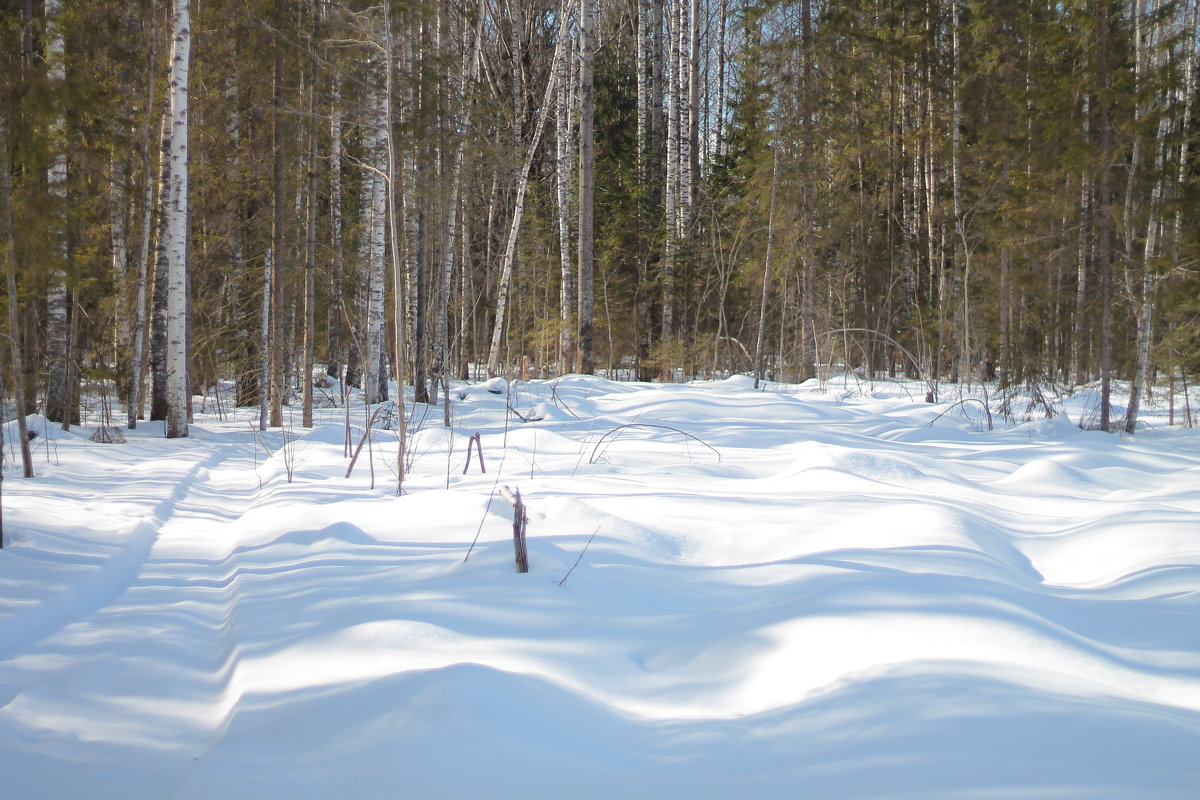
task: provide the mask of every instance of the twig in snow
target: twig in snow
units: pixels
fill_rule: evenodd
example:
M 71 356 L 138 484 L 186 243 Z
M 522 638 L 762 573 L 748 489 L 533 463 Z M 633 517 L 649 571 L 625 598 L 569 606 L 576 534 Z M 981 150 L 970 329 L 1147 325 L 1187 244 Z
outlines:
M 355 465 L 363 446 L 369 439 L 373 425 L 380 413 L 384 410 L 384 406 L 379 406 L 368 419 L 365 432 L 360 439 L 346 472 L 345 478 L 350 478 Z M 372 475 L 372 489 L 374 480 Z
M 464 563 L 468 560 L 481 534 L 482 528 L 487 518 L 491 504 L 496 494 L 497 487 L 501 477 L 507 454 L 506 450 L 503 449 L 500 462 L 496 472 L 496 477 L 486 505 L 474 538 L 464 558 Z
M 592 541 L 599 531 L 601 526 L 598 526 L 597 528 L 589 538 L 583 549 L 580 553 L 575 562 L 561 580 L 557 582 L 557 585 L 562 586 L 570 575 L 581 561 L 583 556 L 587 551 Z

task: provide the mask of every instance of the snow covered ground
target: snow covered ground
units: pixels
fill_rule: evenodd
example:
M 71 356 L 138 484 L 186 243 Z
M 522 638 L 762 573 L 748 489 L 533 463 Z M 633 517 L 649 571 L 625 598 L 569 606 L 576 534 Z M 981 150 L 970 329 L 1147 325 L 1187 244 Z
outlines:
M 187 440 L 164 440 L 160 423 L 142 423 L 125 444 L 93 444 L 86 426 L 68 434 L 38 423 L 36 479 L 4 481 L 5 550 L 0 551 L 0 793 L 5 798 L 914 798 L 1200 798 L 1200 434 L 1167 426 L 1160 411 L 1135 438 L 1079 430 L 1088 396 L 1067 402 L 1069 417 L 986 428 L 980 403 L 925 405 L 920 389 L 846 381 L 754 391 L 746 378 L 696 385 L 624 384 L 571 375 L 491 394 L 484 385 L 457 388 L 453 436 L 431 417 L 412 438 L 413 462 L 403 498 L 394 496 L 395 435 L 381 431 L 347 480 L 342 410 L 326 409 L 316 429 L 255 434 L 256 413 L 199 414 Z M 518 488 L 529 506 L 530 573 L 513 571 L 512 512 L 497 491 Z M 463 471 L 468 436 L 479 431 L 488 472 Z

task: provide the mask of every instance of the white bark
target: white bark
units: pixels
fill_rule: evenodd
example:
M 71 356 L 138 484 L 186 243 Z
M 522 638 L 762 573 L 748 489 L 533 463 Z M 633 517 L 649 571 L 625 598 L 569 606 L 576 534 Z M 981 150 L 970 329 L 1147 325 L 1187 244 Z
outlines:
M 477 10 L 478 15 L 470 59 L 461 81 L 462 110 L 456 124 L 458 137 L 454 148 L 452 172 L 450 178 L 450 189 L 443 242 L 437 314 L 435 324 L 433 371 L 435 383 L 439 380 L 445 381 L 449 357 L 449 312 L 455 250 L 455 241 L 458 228 L 459 197 L 466 142 L 471 123 L 473 106 L 467 95 L 473 91 L 482 58 L 483 36 L 483 27 L 486 10 L 486 0 L 481 0 Z M 449 398 L 447 396 L 445 407 L 447 411 L 445 421 L 448 427 Z
M 342 161 L 342 116 L 340 86 L 340 78 L 335 75 L 331 83 L 331 115 L 330 130 L 331 134 L 330 171 L 330 225 L 332 245 L 332 268 L 329 310 L 329 355 L 328 374 L 342 381 L 346 354 L 343 321 L 346 317 L 344 308 L 342 287 L 345 265 L 343 242 Z
M 302 425 L 307 428 L 313 427 L 314 355 L 316 294 L 315 289 L 317 209 L 319 201 L 317 183 L 317 152 L 320 87 L 320 56 L 314 51 L 311 62 L 311 72 L 312 82 L 309 99 L 310 123 L 307 159 L 305 262 L 303 352 L 303 367 L 301 379 L 302 403 Z M 314 24 L 312 47 L 316 48 L 320 33 L 321 3 L 317 0 L 313 2 Z
M 136 429 L 137 419 L 142 407 L 146 325 L 147 311 L 146 307 L 152 235 L 153 235 L 156 180 L 152 174 L 153 165 L 152 130 L 154 83 L 153 79 L 156 56 L 154 14 L 150 14 L 149 37 L 151 43 L 148 61 L 147 104 L 142 134 L 141 153 L 143 177 L 142 218 L 138 259 L 138 268 L 132 325 L 131 357 L 127 415 L 127 427 L 131 430 Z
M 1142 271 L 1143 275 L 1136 345 L 1137 357 L 1124 427 L 1126 433 L 1135 433 L 1141 398 L 1150 378 L 1150 350 L 1153 337 L 1153 312 L 1157 283 L 1155 260 L 1161 223 L 1161 209 L 1166 180 L 1165 158 L 1167 138 L 1171 127 L 1169 110 L 1163 110 L 1160 117 L 1155 142 L 1155 155 L 1153 169 L 1154 184 L 1152 189 L 1143 256 Z M 1161 58 L 1156 56 L 1155 61 L 1156 67 L 1162 67 Z M 1164 100 L 1169 104 L 1170 98 Z
M 70 404 L 68 347 L 69 325 L 69 294 L 65 266 L 69 257 L 66 232 L 66 186 L 68 174 L 66 151 L 66 119 L 61 113 L 52 123 L 50 133 L 55 149 L 54 158 L 47 170 L 47 183 L 50 196 L 55 204 L 57 249 L 47 292 L 47 328 L 46 343 L 47 373 L 46 396 L 44 412 L 48 420 L 67 423 L 76 415 Z M 48 77 L 52 85 L 60 86 L 65 82 L 64 41 L 59 19 L 61 8 L 61 0 L 46 0 L 45 7 L 47 43 Z
M 636 145 L 638 186 L 644 186 L 647 179 L 647 171 L 646 154 L 647 146 L 649 102 L 649 77 L 647 73 L 647 58 L 649 46 L 649 25 L 647 0 L 637 0 L 636 6 L 637 18 L 636 41 L 637 99 L 637 141 Z
M 593 337 L 594 333 L 594 305 L 593 284 L 594 262 L 594 91 L 593 81 L 595 36 L 595 0 L 581 0 L 581 33 L 579 161 L 578 330 L 578 370 L 587 375 L 594 371 Z
M 381 87 L 377 83 L 369 104 L 374 113 L 364 134 L 364 155 L 368 169 L 364 174 L 361 211 L 363 222 L 359 245 L 360 280 L 364 290 L 366 329 L 362 370 L 364 395 L 368 404 L 377 403 L 386 398 L 386 393 L 380 389 L 387 377 L 381 370 L 384 356 L 385 312 L 385 235 L 387 219 L 386 172 L 388 165 L 385 127 L 387 123 L 387 108 Z
M 571 369 L 570 365 L 573 361 L 575 336 L 575 305 L 576 301 L 575 272 L 572 259 L 570 213 L 573 184 L 574 158 L 572 113 L 572 85 L 568 73 L 568 60 L 562 58 L 555 67 L 559 71 L 556 110 L 556 156 L 557 202 L 560 255 L 560 326 L 559 346 L 560 370 L 564 372 Z
M 128 307 L 129 235 L 128 219 L 130 204 L 124 155 L 114 150 L 111 156 L 110 211 L 110 233 L 112 278 L 116 287 L 114 315 L 114 351 L 120 352 L 128 349 L 132 336 L 132 322 Z
M 396 466 L 397 484 L 397 495 L 402 494 L 406 467 L 407 438 L 404 387 L 404 374 L 406 339 L 404 327 L 404 295 L 402 289 L 402 265 L 399 253 L 398 215 L 396 186 L 397 182 L 397 163 L 392 125 L 393 113 L 393 40 L 390 13 L 386 5 L 384 12 L 385 37 L 385 92 L 384 127 L 383 134 L 386 138 L 387 178 L 387 226 L 391 241 L 390 255 L 394 289 L 394 306 L 393 311 L 397 390 L 395 402 L 397 442 Z M 382 389 L 386 392 L 386 373 Z M 387 373 L 381 359 L 380 369 Z M 382 330 L 379 337 L 382 343 L 383 337 Z
M 1197 80 L 1197 59 L 1200 40 L 1200 0 L 1192 0 L 1190 11 L 1185 7 L 1185 12 L 1188 16 L 1184 27 L 1182 41 L 1186 50 L 1185 60 L 1184 105 L 1181 120 L 1181 128 L 1185 134 L 1189 131 Z M 1175 190 L 1178 194 L 1183 192 L 1186 181 L 1189 156 L 1189 135 L 1183 135 L 1181 140 Z M 1182 213 L 1177 209 L 1174 216 L 1172 243 L 1176 259 L 1182 230 Z
M 508 297 L 511 287 L 517 240 L 522 220 L 530 172 L 549 112 L 553 105 L 553 93 L 556 86 L 556 70 L 551 66 L 536 128 L 529 142 L 518 180 L 513 212 L 505 247 L 498 290 L 495 317 L 488 359 L 488 371 L 491 376 L 499 375 L 500 349 L 505 328 Z M 566 0 L 559 5 L 560 24 L 558 29 L 553 63 L 564 57 L 566 33 L 569 17 Z
M 725 85 L 726 81 L 726 52 L 728 0 L 720 0 L 718 10 L 718 29 L 715 50 L 717 58 L 715 97 L 715 115 L 714 157 L 721 160 L 724 156 Z
M 1074 310 L 1072 352 L 1072 374 L 1077 384 L 1083 384 L 1086 379 L 1084 367 L 1084 324 L 1088 290 L 1088 269 L 1091 253 L 1091 200 L 1092 186 L 1087 170 L 1080 175 L 1080 232 L 1077 255 L 1077 279 Z M 1090 98 L 1085 91 L 1082 104 L 1083 135 L 1085 140 L 1091 140 L 1088 120 L 1090 109 Z
M 681 237 L 690 236 L 700 177 L 700 103 L 699 0 L 691 0 L 688 15 L 688 47 L 686 53 L 686 64 L 681 65 L 681 74 L 686 76 L 687 84 L 688 123 L 685 148 L 681 156 L 684 161 L 684 176 L 682 197 L 685 204 L 681 222 Z
M 680 145 L 681 85 L 679 70 L 681 26 L 679 22 L 684 0 L 671 0 L 671 5 L 667 6 L 669 26 L 669 43 L 667 89 L 667 143 L 664 196 L 665 236 L 662 275 L 662 338 L 667 341 L 672 337 L 674 326 L 674 278 L 678 231 Z
M 776 210 L 779 155 L 780 146 L 778 142 L 773 147 L 773 155 L 769 202 L 766 248 L 763 271 L 758 325 L 754 358 L 754 367 L 755 377 L 754 388 L 759 388 L 759 384 L 764 376 L 762 361 L 765 337 L 767 303 L 772 264 L 774 233 Z
M 270 324 L 271 316 L 270 291 L 273 266 L 273 254 L 271 250 L 267 250 L 265 255 L 262 282 L 260 325 L 260 375 L 259 379 L 260 397 L 259 431 L 267 431 L 270 412 L 270 398 L 267 390 L 270 380 L 271 361 L 270 352 Z
M 186 437 L 188 433 L 187 403 L 190 391 L 188 376 L 187 329 L 188 207 L 188 141 L 189 127 L 188 104 L 191 31 L 189 0 L 173 0 L 172 28 L 173 36 L 168 112 L 171 131 L 171 143 L 168 185 L 163 197 L 167 243 L 167 409 L 166 434 L 168 438 Z

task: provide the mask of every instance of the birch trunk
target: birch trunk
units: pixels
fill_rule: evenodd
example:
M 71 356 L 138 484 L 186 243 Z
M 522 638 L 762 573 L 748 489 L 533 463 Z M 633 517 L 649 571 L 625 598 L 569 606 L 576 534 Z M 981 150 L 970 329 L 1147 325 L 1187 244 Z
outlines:
M 595 35 L 595 0 L 581 0 L 581 43 L 579 145 L 578 306 L 578 370 L 584 374 L 594 373 L 594 306 L 593 283 L 594 261 L 594 89 L 593 82 Z
M 1184 104 L 1180 125 L 1182 131 L 1185 135 L 1181 136 L 1175 191 L 1177 195 L 1182 195 L 1188 176 L 1188 169 L 1191 119 L 1197 82 L 1197 58 L 1200 45 L 1200 1 L 1192 0 L 1190 13 L 1185 24 L 1182 39 L 1186 48 L 1184 84 L 1183 90 Z M 1172 240 L 1173 260 L 1177 260 L 1182 229 L 1182 212 L 1177 209 L 1174 215 Z
M 470 96 L 474 89 L 482 57 L 484 19 L 486 14 L 486 1 L 481 0 L 478 7 L 474 38 L 468 65 L 464 75 L 460 76 L 461 86 L 460 95 L 463 105 L 456 126 L 457 141 L 454 146 L 449 195 L 443 239 L 433 361 L 433 379 L 448 384 L 447 377 L 450 355 L 450 305 L 456 238 L 459 225 L 459 210 L 462 173 L 467 137 L 471 127 L 473 105 Z M 447 394 L 445 407 L 447 412 L 445 421 L 448 427 L 449 398 Z
M 693 225 L 693 216 L 697 198 L 700 178 L 700 93 L 701 87 L 700 74 L 699 0 L 691 0 L 688 18 L 688 28 L 689 44 L 686 64 L 688 108 L 687 154 L 686 189 L 683 193 L 686 205 L 681 234 L 690 238 Z
M 47 186 L 56 219 L 54 233 L 57 249 L 51 269 L 47 299 L 47 377 L 44 416 L 50 421 L 68 423 L 77 418 L 78 409 L 72 409 L 68 354 L 70 306 L 66 267 L 70 257 L 67 230 L 67 192 L 66 121 L 61 112 L 51 124 L 50 133 L 56 153 L 47 171 Z M 46 51 L 49 83 L 60 92 L 66 79 L 64 41 L 59 19 L 61 12 L 61 0 L 46 0 L 44 11 L 47 37 Z
M 397 185 L 397 161 L 392 123 L 393 117 L 393 55 L 394 49 L 391 18 L 386 5 L 384 11 L 385 39 L 385 85 L 384 134 L 386 141 L 387 196 L 386 200 L 387 226 L 390 239 L 390 256 L 394 290 L 393 307 L 395 362 L 397 389 L 395 404 L 397 443 L 396 465 L 397 495 L 402 493 L 406 470 L 407 437 L 405 408 L 404 375 L 406 340 L 404 322 L 404 298 L 399 239 Z M 384 380 L 382 388 L 386 400 L 386 371 L 381 363 Z M 380 341 L 384 334 L 380 330 Z
M 662 326 L 661 337 L 665 342 L 673 337 L 674 327 L 674 277 L 676 265 L 678 226 L 680 144 L 681 85 L 679 72 L 681 27 L 679 21 L 682 4 L 687 0 L 671 0 L 667 6 L 669 25 L 669 43 L 667 89 L 667 131 L 664 200 L 664 227 L 665 235 L 662 274 Z
M 1165 157 L 1167 141 L 1171 126 L 1169 110 L 1163 110 L 1160 117 L 1155 143 L 1155 153 L 1153 169 L 1154 181 L 1151 196 L 1142 263 L 1142 282 L 1136 344 L 1137 355 L 1124 427 L 1126 433 L 1131 434 L 1135 432 L 1142 394 L 1146 391 L 1150 378 L 1150 352 L 1153 336 L 1153 312 L 1157 281 L 1155 261 L 1161 224 L 1161 210 L 1166 178 Z M 1166 97 L 1165 102 L 1169 104 L 1170 98 Z
M 165 420 L 167 415 L 167 316 L 168 238 L 166 208 L 168 201 L 167 196 L 171 165 L 171 120 L 169 107 L 164 106 L 160 134 L 158 205 L 154 259 L 154 270 L 152 278 L 150 362 L 151 380 L 150 421 Z
M 728 0 L 719 0 L 717 41 L 715 48 L 717 58 L 715 98 L 715 115 L 714 156 L 718 161 L 724 158 L 724 140 L 726 61 L 727 20 L 728 14 Z
M 307 212 L 306 219 L 303 354 L 303 369 L 300 379 L 302 391 L 302 427 L 313 428 L 314 345 L 316 314 L 316 296 L 315 287 L 318 189 L 317 150 L 320 101 L 320 58 L 316 49 L 320 34 L 321 2 L 317 0 L 313 4 L 313 27 L 311 65 L 311 80 L 309 101 L 310 125 L 307 158 Z
M 558 219 L 560 270 L 560 319 L 559 352 L 560 371 L 565 372 L 571 370 L 575 360 L 576 322 L 576 296 L 575 273 L 572 259 L 570 214 L 574 172 L 572 108 L 572 84 L 568 71 L 568 60 L 562 58 L 555 67 L 559 71 L 556 110 L 556 191 Z
M 1101 327 L 1099 361 L 1101 389 L 1099 427 L 1107 433 L 1111 426 L 1112 322 L 1112 242 L 1113 236 L 1110 206 L 1112 200 L 1111 169 L 1108 162 L 1111 157 L 1112 137 L 1109 91 L 1109 56 L 1111 29 L 1110 8 L 1101 2 L 1098 15 L 1096 51 L 1098 60 L 1096 95 L 1097 101 L 1098 188 L 1096 205 L 1093 210 L 1093 216 L 1096 221 L 1097 251 L 1101 312 Z
M 647 73 L 649 41 L 649 26 L 647 0 L 636 0 L 636 19 L 637 125 L 636 162 L 639 188 L 644 186 L 647 180 L 646 166 L 649 102 L 649 77 Z
M 425 289 L 427 281 L 427 269 L 425 245 L 425 222 L 423 200 L 418 200 L 418 191 L 424 171 L 422 157 L 415 146 L 406 147 L 402 160 L 403 190 L 400 199 L 401 213 L 403 221 L 403 236 L 400 242 L 404 263 L 402 279 L 405 293 L 409 300 L 402 319 L 411 342 L 412 378 L 415 402 L 427 403 L 429 399 L 424 364 L 425 334 Z M 425 31 L 421 30 L 418 34 L 407 36 L 402 45 L 402 55 L 406 73 L 416 76 L 423 67 L 419 50 Z M 419 81 L 411 81 L 406 91 L 405 102 L 401 110 L 404 124 L 413 125 L 423 100 Z
M 173 0 L 172 30 L 173 36 L 168 112 L 171 126 L 171 142 L 169 180 L 164 196 L 165 229 L 167 237 L 167 307 L 166 322 L 167 346 L 166 437 L 171 438 L 187 437 L 188 433 L 188 401 L 190 390 L 188 374 L 187 321 L 188 233 L 188 155 L 189 113 L 188 104 L 191 31 L 189 0 Z
M 764 376 L 763 365 L 763 355 L 765 339 L 767 303 L 771 275 L 776 208 L 779 154 L 780 146 L 776 141 L 773 151 L 766 248 L 762 278 L 763 283 L 760 299 L 759 316 L 754 357 L 755 389 L 757 389 Z
M 1080 174 L 1080 229 L 1077 256 L 1077 277 L 1072 334 L 1071 370 L 1076 384 L 1081 385 L 1086 382 L 1086 376 L 1084 358 L 1084 324 L 1088 293 L 1089 265 L 1092 253 L 1092 222 L 1091 213 L 1092 185 L 1090 176 L 1086 170 Z M 1082 101 L 1083 136 L 1085 141 L 1091 140 L 1090 122 L 1090 95 L 1085 91 Z
M 516 246 L 522 220 L 530 171 L 553 101 L 557 70 L 551 67 L 536 128 L 529 142 L 518 179 L 513 212 L 506 241 L 497 292 L 495 319 L 488 358 L 488 373 L 494 377 L 499 374 L 500 350 L 504 332 L 507 308 L 516 253 Z M 557 34 L 553 63 L 564 56 L 567 24 L 569 19 L 566 5 L 568 0 L 563 0 L 559 7 L 560 23 Z
M 110 216 L 111 272 L 113 283 L 116 288 L 114 302 L 114 320 L 112 346 L 115 360 L 128 351 L 132 338 L 132 321 L 130 313 L 128 293 L 130 262 L 129 264 L 129 229 L 130 199 L 125 156 L 114 149 L 111 155 Z
M 345 271 L 345 253 L 343 239 L 342 157 L 342 119 L 340 78 L 335 74 L 331 80 L 330 165 L 330 233 L 332 244 L 332 257 L 329 310 L 329 333 L 327 374 L 339 380 L 343 379 L 342 369 L 345 359 L 344 333 L 342 324 L 345 314 L 342 285 Z
M 261 285 L 260 334 L 260 353 L 259 376 L 260 399 L 259 410 L 259 431 L 267 431 L 270 415 L 270 399 L 269 390 L 271 366 L 270 344 L 271 334 L 271 310 L 270 291 L 273 267 L 273 253 L 269 248 L 265 255 Z
M 286 256 L 284 237 L 286 200 L 285 193 L 285 158 L 283 148 L 283 121 L 284 42 L 281 30 L 276 30 L 273 43 L 274 53 L 272 92 L 272 142 L 273 164 L 272 197 L 272 267 L 270 293 L 270 361 L 271 365 L 269 388 L 271 427 L 283 427 L 283 407 L 286 388 L 284 377 L 283 308 L 283 266 Z M 275 25 L 282 29 L 287 9 L 285 0 L 275 0 Z
M 147 61 L 147 102 L 142 133 L 141 153 L 143 178 L 143 198 L 141 240 L 140 244 L 131 359 L 130 387 L 128 392 L 127 425 L 130 430 L 136 429 L 137 419 L 141 412 L 143 389 L 143 371 L 146 329 L 146 304 L 152 240 L 154 226 L 155 188 L 162 180 L 162 175 L 152 176 L 153 162 L 152 120 L 154 106 L 155 84 L 154 78 L 157 54 L 157 39 L 155 27 L 156 10 L 151 5 L 148 25 L 149 55 Z
M 810 0 L 802 0 L 801 6 L 802 66 L 802 102 L 803 132 L 802 136 L 804 181 L 803 186 L 803 209 L 805 217 L 803 237 L 803 262 L 801 310 L 801 335 L 804 374 L 800 377 L 805 378 L 816 374 L 816 332 L 815 309 L 816 275 L 815 252 L 815 219 L 816 209 L 815 194 L 814 115 L 812 107 L 813 84 L 812 75 L 812 37 Z
M 374 113 L 364 134 L 364 156 L 368 170 L 364 173 L 361 210 L 362 224 L 359 245 L 360 282 L 366 323 L 365 342 L 361 368 L 363 377 L 362 385 L 366 402 L 373 405 L 386 399 L 386 375 L 380 369 L 384 355 L 385 237 L 387 216 L 386 172 L 388 168 L 387 147 L 385 128 L 388 122 L 386 101 L 381 80 L 371 80 L 375 88 L 370 94 L 369 107 Z M 375 78 L 381 78 L 378 65 L 368 73 Z

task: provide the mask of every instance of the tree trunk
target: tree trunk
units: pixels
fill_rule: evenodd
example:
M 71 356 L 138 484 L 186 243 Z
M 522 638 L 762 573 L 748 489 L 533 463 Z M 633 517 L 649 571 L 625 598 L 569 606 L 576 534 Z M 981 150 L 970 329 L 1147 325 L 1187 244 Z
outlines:
M 361 211 L 362 225 L 359 243 L 360 283 L 366 324 L 362 369 L 362 385 L 366 403 L 373 404 L 386 400 L 386 374 L 380 374 L 385 352 L 384 340 L 385 326 L 385 233 L 387 221 L 387 196 L 386 177 L 388 166 L 387 142 L 384 137 L 387 124 L 387 101 L 382 80 L 371 80 L 374 87 L 368 107 L 374 111 L 364 134 L 364 159 L 368 169 L 364 172 Z M 374 78 L 383 78 L 378 65 L 368 73 Z M 402 318 L 396 324 L 403 325 Z
M 130 199 L 125 154 L 114 148 L 111 154 L 110 213 L 111 276 L 115 290 L 113 315 L 114 319 L 111 362 L 115 365 L 128 352 L 132 339 L 132 320 L 128 300 L 129 272 L 129 229 Z
M 1091 212 L 1092 186 L 1090 174 L 1085 169 L 1080 176 L 1080 188 L 1079 237 L 1077 253 L 1077 277 L 1072 334 L 1071 370 L 1076 384 L 1081 385 L 1086 382 L 1084 325 L 1088 294 L 1089 266 L 1092 254 L 1092 237 L 1093 221 Z M 1090 96 L 1085 90 L 1082 103 L 1083 134 L 1085 141 L 1090 140 Z
M 270 342 L 271 338 L 271 305 L 270 292 L 273 267 L 273 252 L 268 249 L 265 254 L 262 279 L 260 322 L 260 344 L 259 385 L 260 392 L 259 415 L 259 431 L 266 431 L 269 423 L 271 401 L 269 389 L 270 384 L 271 362 Z
M 23 473 L 24 478 L 33 478 L 32 460 L 27 427 L 25 396 L 25 376 L 21 343 L 22 339 L 17 297 L 15 233 L 13 223 L 11 193 L 12 171 L 9 144 L 9 120 L 6 109 L 0 111 L 0 236 L 4 238 L 3 248 L 9 320 L 9 340 L 13 381 L 13 398 Z
M 163 199 L 167 238 L 167 307 L 166 319 L 167 349 L 167 402 L 166 437 L 171 438 L 186 437 L 188 433 L 188 401 L 189 397 L 187 323 L 188 237 L 188 142 L 189 127 L 188 104 L 191 31 L 189 0 L 173 0 L 172 30 L 173 36 L 168 112 L 171 126 L 171 146 L 169 182 Z
M 1108 432 L 1111 426 L 1110 414 L 1112 363 L 1112 226 L 1110 205 L 1112 201 L 1110 157 L 1112 145 L 1109 90 L 1109 54 L 1111 30 L 1110 4 L 1102 0 L 1098 4 L 1097 56 L 1098 60 L 1096 96 L 1098 109 L 1097 140 L 1098 147 L 1097 160 L 1099 173 L 1097 203 L 1093 213 L 1096 221 L 1097 251 L 1097 266 L 1099 274 L 1101 313 L 1101 332 L 1099 362 L 1101 381 L 1100 415 L 1099 424 L 1101 430 Z
M 65 117 L 61 112 L 52 123 L 50 134 L 55 153 L 47 172 L 47 185 L 56 220 L 53 234 L 57 239 L 47 295 L 47 377 L 44 416 L 52 422 L 70 423 L 78 419 L 78 408 L 72 409 L 72 395 L 68 357 L 71 308 L 66 267 L 71 258 L 68 237 L 66 123 Z M 51 85 L 61 92 L 66 79 L 64 39 L 59 19 L 61 11 L 61 0 L 47 0 L 44 7 L 47 41 L 48 78 Z
M 716 75 L 714 122 L 715 127 L 713 152 L 716 159 L 720 162 L 724 157 L 724 139 L 726 64 L 726 50 L 728 7 L 729 0 L 719 0 L 717 41 L 714 48 L 717 60 Z
M 406 339 L 405 335 L 403 279 L 399 237 L 397 183 L 397 159 L 392 125 L 393 115 L 393 40 L 391 18 L 388 7 L 384 8 L 385 43 L 385 80 L 384 129 L 381 133 L 386 137 L 387 213 L 387 226 L 390 239 L 391 268 L 394 286 L 393 318 L 397 389 L 395 403 L 397 441 L 396 470 L 398 496 L 402 493 L 406 470 L 407 437 L 405 407 L 404 374 Z M 384 373 L 383 390 L 386 399 L 386 371 L 381 369 Z
M 162 119 L 158 189 L 159 212 L 157 216 L 154 270 L 152 281 L 150 358 L 151 384 L 150 421 L 166 420 L 167 415 L 167 321 L 168 238 L 166 209 L 169 201 L 167 196 L 171 165 L 171 120 L 169 107 L 164 107 Z
M 815 246 L 816 211 L 814 174 L 815 168 L 813 95 L 814 91 L 812 76 L 812 36 L 810 0 L 802 0 L 801 9 L 802 64 L 801 111 L 803 119 L 802 149 L 803 191 L 802 200 L 805 219 L 803 234 L 803 262 L 801 312 L 801 333 L 803 366 L 802 379 L 816 375 L 816 336 L 815 303 L 816 281 Z
M 568 73 L 569 59 L 560 59 L 555 68 L 559 71 L 556 110 L 556 193 L 559 240 L 560 279 L 560 314 L 559 355 L 560 373 L 574 369 L 576 333 L 576 294 L 575 271 L 572 259 L 570 214 L 574 172 L 572 111 L 573 107 L 573 84 Z
M 156 10 L 152 2 L 148 18 L 147 93 L 145 115 L 142 132 L 141 151 L 143 182 L 142 224 L 138 266 L 131 361 L 130 384 L 128 393 L 127 425 L 130 430 L 136 429 L 137 419 L 141 412 L 143 389 L 143 369 L 146 329 L 146 306 L 152 239 L 154 228 L 155 186 L 161 185 L 163 162 L 159 161 L 159 175 L 153 177 L 153 157 L 152 122 L 154 118 L 155 76 L 157 55 Z M 164 135 L 160 129 L 160 141 Z M 165 125 L 165 117 L 161 124 Z
M 594 297 L 593 293 L 594 243 L 593 221 L 594 217 L 594 92 L 593 79 L 595 36 L 595 0 L 581 0 L 581 55 L 580 78 L 579 167 L 578 322 L 579 373 L 588 374 L 594 373 Z
M 285 194 L 285 157 L 283 147 L 283 93 L 285 40 L 282 31 L 286 13 L 286 0 L 275 0 L 274 20 L 277 27 L 273 38 L 274 58 L 272 89 L 272 143 L 273 165 L 272 196 L 272 265 L 270 293 L 270 377 L 269 390 L 271 427 L 283 427 L 283 406 L 286 389 L 284 380 L 283 305 L 283 265 L 286 258 L 284 240 L 286 199 Z
M 342 167 L 342 116 L 340 86 L 340 77 L 335 74 L 331 80 L 331 112 L 330 195 L 330 233 L 332 244 L 332 265 L 328 316 L 329 332 L 327 374 L 341 381 L 344 377 L 342 371 L 345 358 L 345 345 L 343 339 L 343 321 L 345 314 L 342 285 L 345 271 L 345 254 L 343 238 Z
M 772 165 L 766 248 L 762 278 L 763 283 L 760 297 L 759 316 L 754 357 L 755 389 L 759 388 L 760 383 L 764 377 L 763 362 L 768 294 L 771 276 L 777 193 L 780 143 L 776 142 L 773 147 Z
M 307 206 L 305 248 L 304 321 L 303 342 L 303 368 L 300 380 L 302 391 L 302 426 L 308 428 L 313 426 L 314 347 L 316 315 L 316 294 L 315 290 L 318 190 L 317 150 L 320 101 L 320 60 L 317 48 L 320 36 L 321 3 L 317 0 L 313 5 L 313 32 L 311 44 L 311 79 L 309 103 L 310 117 L 310 128 L 307 158 Z
M 511 287 L 517 240 L 522 220 L 530 172 L 552 103 L 557 71 L 552 68 L 549 73 L 536 128 L 528 144 L 523 164 L 518 177 L 516 195 L 502 262 L 497 295 L 495 318 L 488 358 L 488 373 L 494 377 L 499 374 L 500 350 L 504 332 L 508 300 Z M 567 0 L 563 0 L 559 8 L 560 22 L 552 64 L 564 56 L 567 24 L 569 20 L 566 7 Z
M 442 242 L 442 254 L 435 334 L 433 366 L 434 381 L 445 381 L 450 359 L 450 305 L 456 237 L 459 225 L 459 208 L 463 166 L 468 132 L 471 128 L 472 108 L 468 95 L 474 88 L 482 58 L 483 36 L 483 25 L 486 13 L 486 3 L 481 0 L 477 10 L 477 18 L 471 54 L 465 73 L 460 76 L 462 102 L 463 106 L 455 126 L 459 135 L 454 147 L 445 227 Z M 445 407 L 449 410 L 449 397 Z
M 681 101 L 682 88 L 679 71 L 682 29 L 680 23 L 683 5 L 687 0 L 670 0 L 666 7 L 669 24 L 669 44 L 667 90 L 667 130 L 664 198 L 664 226 L 665 236 L 662 269 L 661 299 L 662 305 L 661 340 L 668 341 L 674 336 L 674 282 L 678 244 L 679 188 Z
M 1150 381 L 1150 351 L 1153 338 L 1153 312 L 1157 282 L 1155 261 L 1161 222 L 1161 210 L 1166 178 L 1165 154 L 1170 126 L 1170 116 L 1164 110 L 1160 118 L 1155 145 L 1154 178 L 1143 254 L 1141 300 L 1137 329 L 1135 370 L 1131 385 L 1130 396 L 1124 426 L 1125 433 L 1135 433 L 1142 395 Z

